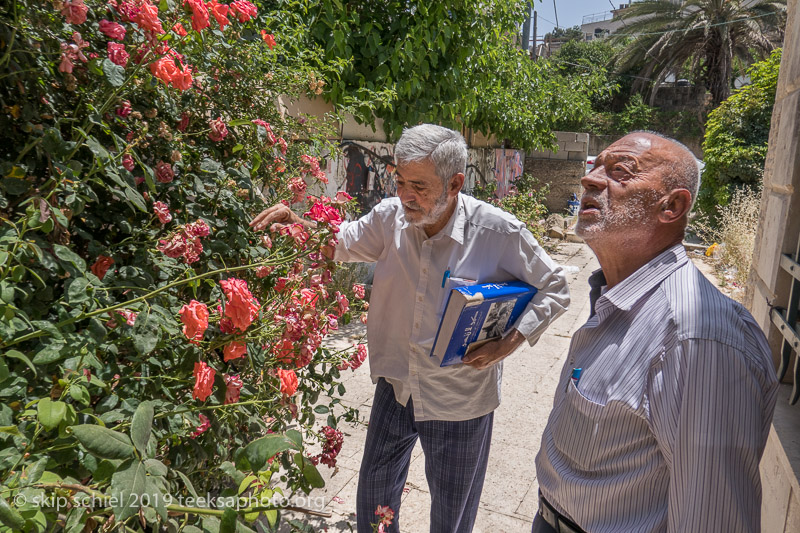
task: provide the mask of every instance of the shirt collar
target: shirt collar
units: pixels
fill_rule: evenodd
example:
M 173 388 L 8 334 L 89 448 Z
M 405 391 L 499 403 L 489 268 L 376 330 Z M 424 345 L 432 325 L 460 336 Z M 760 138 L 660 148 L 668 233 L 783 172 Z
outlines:
M 445 236 L 449 237 L 463 246 L 464 240 L 464 236 L 466 225 L 466 213 L 465 202 L 463 194 L 459 193 L 457 199 L 457 203 L 456 208 L 444 228 L 432 238 L 437 238 Z M 401 203 L 401 210 L 399 215 L 400 229 L 405 230 L 410 224 L 406 219 L 404 209 Z
M 602 317 L 611 312 L 611 307 L 624 311 L 628 311 L 640 300 L 648 294 L 666 278 L 689 260 L 682 244 L 676 244 L 654 258 L 616 285 L 601 295 L 601 290 L 607 283 L 602 270 L 594 271 L 588 280 L 591 288 L 590 294 L 591 314 L 594 315 L 595 311 Z

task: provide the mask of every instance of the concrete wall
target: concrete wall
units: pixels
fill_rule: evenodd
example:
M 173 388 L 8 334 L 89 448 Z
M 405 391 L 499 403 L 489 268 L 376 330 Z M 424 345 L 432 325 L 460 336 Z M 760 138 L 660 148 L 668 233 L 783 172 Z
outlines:
M 771 322 L 769 304 L 787 307 L 791 277 L 779 267 L 781 253 L 795 254 L 800 236 L 800 0 L 789 0 L 787 25 L 775 105 L 773 111 L 763 189 L 761 211 L 755 244 L 754 257 L 745 303 L 768 336 L 777 367 L 782 337 Z M 772 428 L 762 464 L 762 478 L 764 486 L 762 509 L 762 524 L 764 533 L 800 531 L 800 405 L 790 406 L 787 401 L 790 387 L 783 384 L 779 397 Z

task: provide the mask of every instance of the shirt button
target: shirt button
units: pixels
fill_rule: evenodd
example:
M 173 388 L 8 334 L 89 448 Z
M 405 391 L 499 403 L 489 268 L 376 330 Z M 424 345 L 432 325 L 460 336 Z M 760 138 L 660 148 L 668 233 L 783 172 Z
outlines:
M 423 268 L 422 272 L 424 273 L 422 274 L 427 274 L 427 269 L 425 268 Z
M 422 302 L 423 301 L 423 297 L 421 296 L 419 296 L 418 299 L 418 301 Z
M 415 328 L 419 329 L 420 326 L 418 322 L 416 323 L 415 324 Z

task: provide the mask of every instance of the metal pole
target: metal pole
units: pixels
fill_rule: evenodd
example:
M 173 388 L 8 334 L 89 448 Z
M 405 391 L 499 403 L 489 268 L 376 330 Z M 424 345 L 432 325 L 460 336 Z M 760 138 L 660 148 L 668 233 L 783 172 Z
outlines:
M 556 0 L 553 0 L 554 6 L 555 20 L 556 24 L 556 28 L 560 27 L 558 21 L 557 8 L 556 4 Z
M 537 32 L 538 14 L 535 9 L 533 12 L 533 48 L 531 53 L 531 57 L 536 60 L 538 56 L 537 43 L 537 37 L 538 33 Z
M 526 9 L 527 10 L 523 25 L 522 32 L 521 48 L 527 53 L 529 49 L 530 43 L 530 27 L 531 19 L 530 8 L 531 8 L 530 4 L 527 4 Z

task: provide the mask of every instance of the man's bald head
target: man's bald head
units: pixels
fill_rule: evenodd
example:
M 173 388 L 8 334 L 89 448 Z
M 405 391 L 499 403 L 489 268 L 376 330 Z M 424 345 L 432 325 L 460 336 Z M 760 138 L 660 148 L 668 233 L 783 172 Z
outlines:
M 663 161 L 661 165 L 662 169 L 662 182 L 667 193 L 677 189 L 686 189 L 691 193 L 692 205 L 696 200 L 699 189 L 700 181 L 699 168 L 693 153 L 683 144 L 676 140 L 656 132 L 646 131 L 636 131 L 624 137 L 633 137 L 640 141 L 649 141 L 651 149 L 656 149 Z

